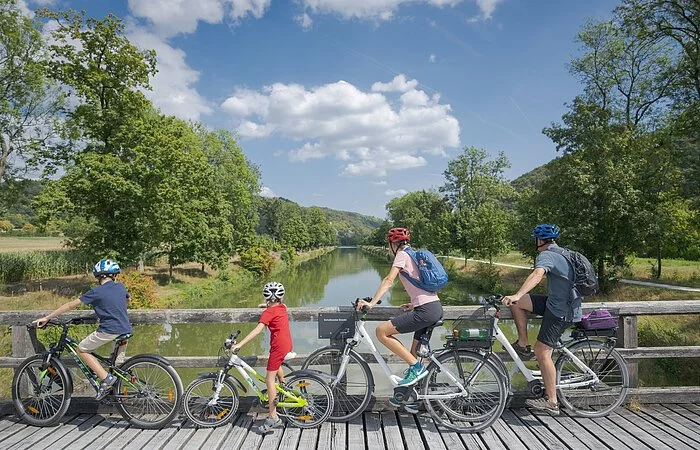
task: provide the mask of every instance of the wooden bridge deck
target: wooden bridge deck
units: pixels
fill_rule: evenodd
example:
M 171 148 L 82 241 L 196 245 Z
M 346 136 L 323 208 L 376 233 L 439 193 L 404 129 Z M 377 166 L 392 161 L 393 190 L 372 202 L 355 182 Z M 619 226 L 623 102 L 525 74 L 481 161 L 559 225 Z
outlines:
M 700 404 L 649 404 L 635 410 L 621 408 L 607 418 L 587 419 L 564 415 L 553 417 L 520 408 L 506 410 L 500 420 L 481 434 L 459 434 L 440 429 L 425 415 L 414 416 L 393 411 L 368 412 L 351 423 L 325 423 L 320 428 L 303 430 L 289 426 L 264 437 L 255 432 L 255 427 L 263 421 L 264 413 L 252 412 L 239 415 L 234 424 L 214 429 L 197 429 L 187 422 L 177 423 L 163 430 L 142 430 L 129 427 L 120 416 L 112 414 L 85 414 L 66 416 L 59 426 L 48 428 L 39 428 L 25 425 L 10 415 L 0 416 L 0 449 L 143 449 L 255 449 L 274 450 L 297 449 L 303 450 L 420 449 L 440 450 L 481 449 L 547 450 L 552 449 L 634 449 L 679 450 L 700 448 Z

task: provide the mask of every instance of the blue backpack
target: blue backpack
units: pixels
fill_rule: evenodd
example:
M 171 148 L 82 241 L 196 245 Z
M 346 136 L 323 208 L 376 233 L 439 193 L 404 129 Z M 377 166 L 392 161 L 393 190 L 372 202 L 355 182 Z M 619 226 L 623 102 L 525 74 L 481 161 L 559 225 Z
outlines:
M 412 278 L 402 271 L 401 274 L 411 283 L 418 288 L 428 292 L 436 292 L 441 289 L 447 284 L 448 276 L 445 270 L 434 254 L 427 250 L 414 250 L 409 247 L 407 247 L 402 250 L 407 253 L 417 265 L 419 270 L 420 279 L 418 280 Z

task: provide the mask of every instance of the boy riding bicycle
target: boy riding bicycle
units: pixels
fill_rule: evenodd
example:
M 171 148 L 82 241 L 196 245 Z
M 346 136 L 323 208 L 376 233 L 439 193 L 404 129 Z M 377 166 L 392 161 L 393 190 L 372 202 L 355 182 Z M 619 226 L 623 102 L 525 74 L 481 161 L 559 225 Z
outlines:
M 435 292 L 429 292 L 419 288 L 401 276 L 401 281 L 411 300 L 408 304 L 401 305 L 406 312 L 379 325 L 376 330 L 376 335 L 380 342 L 409 365 L 404 379 L 399 382 L 399 386 L 411 386 L 426 376 L 428 372 L 417 357 L 417 349 L 420 342 L 420 337 L 426 329 L 442 318 L 443 310 L 439 298 Z M 406 228 L 393 228 L 388 231 L 387 236 L 392 251 L 395 256 L 390 272 L 382 281 L 370 302 L 363 300 L 358 300 L 356 308 L 360 310 L 365 306 L 372 308 L 391 287 L 399 273 L 403 272 L 413 279 L 419 279 L 419 269 L 417 265 L 405 250 L 410 244 L 410 231 Z M 410 352 L 393 335 L 414 332 L 413 340 Z
M 274 428 L 283 428 L 283 422 L 278 416 L 275 402 L 276 396 L 275 377 L 279 378 L 280 383 L 284 383 L 284 374 L 281 367 L 285 357 L 292 349 L 292 342 L 286 306 L 282 303 L 285 292 L 284 286 L 277 282 L 269 282 L 263 288 L 263 296 L 266 303 L 259 306 L 265 306 L 266 310 L 262 314 L 256 327 L 243 339 L 232 348 L 232 352 L 236 353 L 244 345 L 253 339 L 267 326 L 270 330 L 270 354 L 268 360 L 265 380 L 267 388 L 269 415 L 258 429 L 261 434 L 272 432 Z
M 97 278 L 99 285 L 84 294 L 78 299 L 64 304 L 48 315 L 33 322 L 40 328 L 45 326 L 49 320 L 73 309 L 82 304 L 91 305 L 94 309 L 95 313 L 99 320 L 99 328 L 81 341 L 77 349 L 78 356 L 95 374 L 101 381 L 96 397 L 97 401 L 104 398 L 110 391 L 117 378 L 106 371 L 95 357 L 89 354 L 103 345 L 114 341 L 120 335 L 133 333 L 127 311 L 127 306 L 130 296 L 124 285 L 115 281 L 116 276 L 121 272 L 119 265 L 108 259 L 97 262 L 93 269 L 93 275 Z M 125 345 L 121 345 L 118 359 L 122 358 L 125 350 Z

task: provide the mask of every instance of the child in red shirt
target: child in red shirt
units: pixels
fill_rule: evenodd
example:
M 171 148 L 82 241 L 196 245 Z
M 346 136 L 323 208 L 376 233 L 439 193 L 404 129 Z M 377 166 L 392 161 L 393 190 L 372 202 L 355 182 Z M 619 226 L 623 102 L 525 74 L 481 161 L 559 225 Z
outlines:
M 267 326 L 270 331 L 270 353 L 267 365 L 266 381 L 268 397 L 269 416 L 260 427 L 259 431 L 264 434 L 270 432 L 275 428 L 283 428 L 283 422 L 277 415 L 275 400 L 276 396 L 275 377 L 284 383 L 284 374 L 281 366 L 285 357 L 292 349 L 292 343 L 286 306 L 282 302 L 285 291 L 283 284 L 276 282 L 266 283 L 262 290 L 266 303 L 259 306 L 268 308 L 262 314 L 257 325 L 246 337 L 233 347 L 232 351 L 237 352 L 240 348 L 259 334 Z

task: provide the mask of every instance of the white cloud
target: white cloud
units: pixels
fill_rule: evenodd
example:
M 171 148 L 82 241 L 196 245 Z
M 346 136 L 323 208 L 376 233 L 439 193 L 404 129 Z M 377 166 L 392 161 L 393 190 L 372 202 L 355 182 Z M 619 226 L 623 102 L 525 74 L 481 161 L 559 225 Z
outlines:
M 183 50 L 173 47 L 163 38 L 145 29 L 130 24 L 127 31 L 128 38 L 136 45 L 143 49 L 152 49 L 156 51 L 158 72 L 151 78 L 152 91 L 145 91 L 146 96 L 152 100 L 155 106 L 159 108 L 166 114 L 171 114 L 187 120 L 199 120 L 202 115 L 211 113 L 212 109 L 208 103 L 198 92 L 195 86 L 199 78 L 199 72 L 191 68 L 185 60 L 186 55 Z
M 430 54 L 429 57 L 429 62 L 431 63 L 435 63 L 436 61 L 436 55 L 434 54 Z
M 309 14 L 305 12 L 304 13 L 299 15 L 295 16 L 295 21 L 306 31 L 311 29 L 313 25 L 313 21 Z
M 379 186 L 383 186 L 387 185 L 387 181 L 386 180 L 383 180 L 379 181 L 373 181 L 372 184 Z
M 270 5 L 270 0 L 128 0 L 128 6 L 133 15 L 145 19 L 152 24 L 156 33 L 167 38 L 182 33 L 194 33 L 200 21 L 215 24 L 221 23 L 227 17 L 237 22 L 249 15 L 258 18 L 262 17 Z
M 385 191 L 385 195 L 392 197 L 399 197 L 404 195 L 408 193 L 408 191 L 404 189 L 399 189 L 395 190 L 387 190 Z
M 343 162 L 342 174 L 353 176 L 367 175 L 384 177 L 388 172 L 424 166 L 428 163 L 422 154 L 442 155 L 445 148 L 457 147 L 459 143 L 459 122 L 451 114 L 450 105 L 440 103 L 439 95 L 428 96 L 424 91 L 417 89 L 417 80 L 407 80 L 404 75 L 399 75 L 389 82 L 372 84 L 372 92 L 364 92 L 348 82 L 340 81 L 310 88 L 297 84 L 276 83 L 256 91 L 245 88 L 237 88 L 231 97 L 222 102 L 221 108 L 232 115 L 242 138 L 261 138 L 276 135 L 301 143 L 287 154 L 292 161 L 306 161 L 332 157 Z M 393 92 L 401 92 L 399 97 Z
M 259 192 L 260 197 L 270 198 L 277 197 L 277 196 L 269 187 L 265 186 L 261 186 L 261 188 Z
M 29 8 L 27 4 L 26 0 L 18 0 L 16 4 L 17 7 L 21 14 L 27 17 L 32 18 L 35 16 L 34 10 Z
M 482 18 L 485 20 L 491 19 L 494 11 L 497 5 L 504 0 L 476 0 L 477 5 L 480 9 Z

